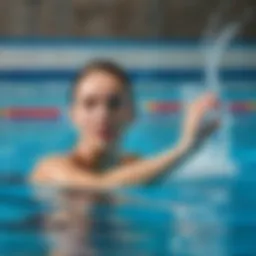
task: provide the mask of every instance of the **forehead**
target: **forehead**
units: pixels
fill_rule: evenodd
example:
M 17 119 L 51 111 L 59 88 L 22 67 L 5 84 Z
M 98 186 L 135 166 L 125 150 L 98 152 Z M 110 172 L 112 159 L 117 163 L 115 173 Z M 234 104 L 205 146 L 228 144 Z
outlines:
M 90 73 L 79 81 L 76 88 L 76 96 L 83 95 L 94 94 L 98 94 L 98 93 L 102 94 L 107 93 L 105 94 L 112 93 L 110 94 L 117 93 L 122 93 L 126 90 L 124 90 L 124 86 L 121 82 L 115 75 L 108 73 L 104 71 L 95 71 L 91 73 Z

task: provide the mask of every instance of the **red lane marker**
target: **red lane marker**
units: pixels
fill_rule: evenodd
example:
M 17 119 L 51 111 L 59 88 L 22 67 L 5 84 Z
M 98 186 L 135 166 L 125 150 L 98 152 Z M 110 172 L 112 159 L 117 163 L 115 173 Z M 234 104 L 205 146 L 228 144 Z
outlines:
M 56 119 L 60 117 L 60 110 L 56 108 L 30 108 L 26 107 L 28 108 L 12 108 L 8 110 L 8 114 L 7 118 L 11 119 L 20 120 L 24 119 L 41 120 Z

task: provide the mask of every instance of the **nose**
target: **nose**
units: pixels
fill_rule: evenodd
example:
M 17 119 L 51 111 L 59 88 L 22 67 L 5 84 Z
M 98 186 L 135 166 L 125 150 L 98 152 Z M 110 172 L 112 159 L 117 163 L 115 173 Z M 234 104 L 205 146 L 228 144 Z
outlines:
M 113 112 L 107 105 L 103 104 L 102 104 L 98 111 L 98 116 L 100 120 L 106 123 L 110 121 L 113 116 L 114 113 Z

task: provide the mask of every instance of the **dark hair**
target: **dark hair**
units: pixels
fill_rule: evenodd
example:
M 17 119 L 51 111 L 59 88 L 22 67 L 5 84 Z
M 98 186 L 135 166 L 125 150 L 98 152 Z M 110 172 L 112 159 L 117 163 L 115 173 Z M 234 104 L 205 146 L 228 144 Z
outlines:
M 77 86 L 81 80 L 85 78 L 90 74 L 96 71 L 102 71 L 110 74 L 116 77 L 130 94 L 131 81 L 128 75 L 125 71 L 124 69 L 114 62 L 107 60 L 94 60 L 85 65 L 80 71 L 75 78 L 73 84 L 71 88 L 71 100 L 73 100 L 77 87 Z

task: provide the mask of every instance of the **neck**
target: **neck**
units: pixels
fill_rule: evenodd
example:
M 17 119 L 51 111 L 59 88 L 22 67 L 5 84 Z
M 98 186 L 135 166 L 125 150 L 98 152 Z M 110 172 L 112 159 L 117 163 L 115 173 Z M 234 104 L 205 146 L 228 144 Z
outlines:
M 89 142 L 85 143 L 85 141 L 81 141 L 76 147 L 74 151 L 74 156 L 80 165 L 85 166 L 89 168 L 100 170 L 103 169 L 108 168 L 118 163 L 120 157 L 116 146 L 109 147 L 107 150 L 100 150 L 92 144 L 88 143 Z

